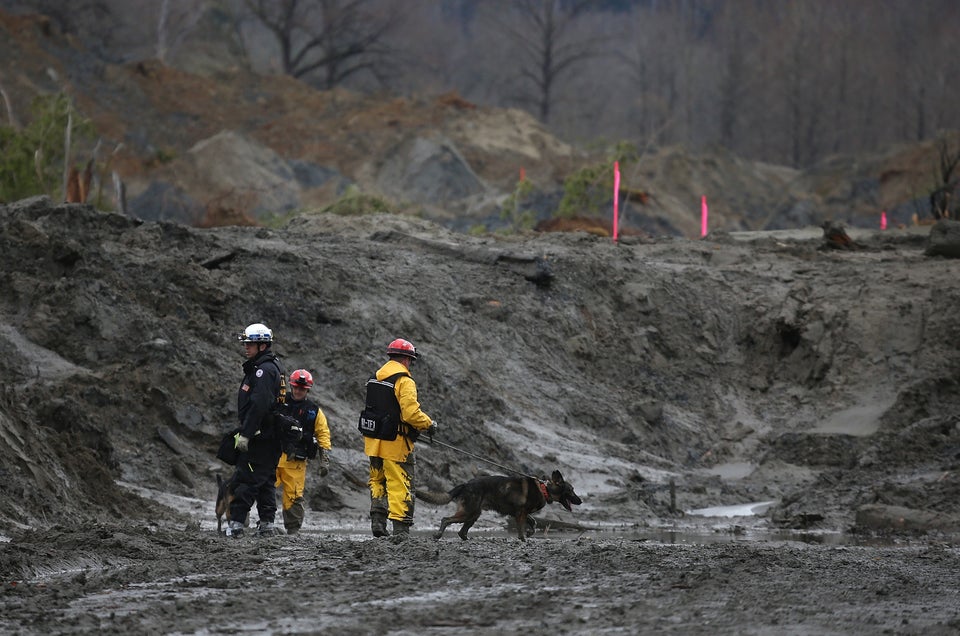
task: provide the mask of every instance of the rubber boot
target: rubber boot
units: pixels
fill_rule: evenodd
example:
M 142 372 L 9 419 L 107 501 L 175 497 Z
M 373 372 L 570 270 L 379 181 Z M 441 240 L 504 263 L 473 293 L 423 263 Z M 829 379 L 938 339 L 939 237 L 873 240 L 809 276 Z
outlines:
M 244 532 L 244 526 L 243 522 L 230 520 L 232 521 L 229 521 L 225 532 L 226 536 L 235 538 L 239 538 L 243 536 Z
M 280 534 L 279 528 L 277 528 L 273 522 L 263 522 L 263 521 L 258 524 L 257 536 L 261 537 L 265 537 L 274 536 Z
M 387 517 L 386 513 L 378 511 L 373 511 L 370 513 L 371 523 L 371 529 L 374 537 L 383 537 L 390 536 L 386 525 Z
M 409 535 L 412 523 L 404 522 L 393 520 L 393 536 Z
M 283 521 L 287 534 L 296 534 L 302 526 L 305 515 L 305 511 L 302 498 L 297 498 L 288 510 L 283 510 Z

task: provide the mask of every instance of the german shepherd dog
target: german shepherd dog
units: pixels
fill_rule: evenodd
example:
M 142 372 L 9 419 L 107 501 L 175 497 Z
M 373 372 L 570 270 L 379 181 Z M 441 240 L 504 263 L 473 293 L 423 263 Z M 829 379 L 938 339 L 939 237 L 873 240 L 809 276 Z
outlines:
M 525 541 L 528 527 L 534 521 L 527 516 L 540 510 L 548 503 L 559 502 L 567 511 L 572 511 L 571 504 L 578 505 L 583 501 L 575 494 L 573 486 L 564 480 L 560 472 L 555 470 L 549 480 L 540 480 L 525 476 L 512 477 L 496 475 L 478 477 L 456 486 L 447 493 L 441 495 L 420 491 L 416 492 L 417 497 L 427 502 L 441 505 L 454 501 L 459 506 L 453 515 L 442 518 L 440 526 L 434 537 L 437 541 L 442 537 L 447 526 L 454 523 L 462 524 L 458 534 L 462 540 L 467 540 L 467 532 L 478 519 L 482 510 L 490 510 L 513 518 L 516 523 L 519 540 Z
M 222 533 L 222 525 L 223 521 L 230 522 L 230 506 L 234 498 L 232 477 L 225 481 L 218 472 L 217 481 L 218 491 L 215 506 L 215 510 L 217 517 L 217 524 L 218 533 Z

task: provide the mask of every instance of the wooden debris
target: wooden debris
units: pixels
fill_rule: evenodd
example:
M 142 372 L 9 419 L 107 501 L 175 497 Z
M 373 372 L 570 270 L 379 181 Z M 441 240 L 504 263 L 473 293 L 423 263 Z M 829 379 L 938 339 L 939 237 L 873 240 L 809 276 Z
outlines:
M 843 223 L 826 220 L 821 226 L 824 232 L 824 247 L 831 249 L 855 249 L 860 247 L 847 233 Z

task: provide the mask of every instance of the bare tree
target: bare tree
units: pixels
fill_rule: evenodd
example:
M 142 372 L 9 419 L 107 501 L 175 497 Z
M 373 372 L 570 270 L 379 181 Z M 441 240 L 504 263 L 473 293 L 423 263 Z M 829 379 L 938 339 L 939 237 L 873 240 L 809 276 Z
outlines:
M 776 36 L 766 49 L 768 61 L 773 70 L 770 87 L 776 100 L 772 105 L 779 118 L 779 134 L 780 153 L 788 158 L 789 164 L 795 167 L 802 167 L 813 162 L 820 154 L 821 117 L 827 106 L 825 92 L 828 87 L 822 86 L 819 80 L 824 62 L 821 58 L 822 42 L 817 35 L 823 32 L 824 5 L 813 3 L 791 3 L 778 7 L 779 14 L 776 18 Z
M 196 2 L 192 0 L 162 0 L 160 4 L 157 25 L 157 35 L 156 58 L 162 62 L 166 62 L 168 54 L 178 46 L 198 23 L 206 7 L 206 2 Z
M 934 218 L 938 219 L 956 216 L 956 205 L 955 197 L 960 186 L 960 179 L 957 175 L 957 168 L 960 163 L 960 149 L 951 149 L 949 135 L 943 134 L 938 138 L 936 145 L 938 156 L 938 162 L 935 172 L 936 185 L 929 197 L 931 212 Z
M 629 106 L 623 116 L 626 120 L 623 128 L 633 135 L 650 143 L 662 143 L 670 141 L 670 135 L 675 133 L 674 125 L 680 97 L 676 67 L 677 56 L 687 44 L 687 37 L 675 13 L 664 9 L 634 8 L 619 27 L 616 40 L 624 43 L 613 53 L 626 70 L 615 84 L 619 87 L 620 95 Z
M 495 8 L 496 14 L 492 22 L 520 48 L 521 56 L 519 74 L 523 81 L 521 94 L 517 99 L 533 106 L 541 121 L 548 123 L 554 104 L 558 82 L 579 64 L 597 54 L 596 38 L 577 34 L 575 28 L 577 19 L 590 8 L 591 3 L 587 0 L 511 0 Z
M 341 84 L 348 78 L 364 71 L 377 76 L 381 73 L 381 67 L 388 63 L 390 51 L 385 44 L 386 36 L 400 25 L 400 3 L 378 2 L 371 0 L 245 0 L 245 4 L 254 17 L 272 33 L 280 47 L 282 68 L 285 73 L 298 78 L 304 78 L 318 73 L 322 76 L 321 85 L 329 89 Z
M 32 11 L 46 15 L 51 21 L 56 29 L 61 32 L 74 35 L 79 35 L 93 30 L 97 35 L 109 36 L 110 24 L 113 15 L 109 0 L 79 0 L 75 2 L 65 3 L 60 0 L 9 0 L 0 4 L 4 10 L 11 10 L 15 12 Z

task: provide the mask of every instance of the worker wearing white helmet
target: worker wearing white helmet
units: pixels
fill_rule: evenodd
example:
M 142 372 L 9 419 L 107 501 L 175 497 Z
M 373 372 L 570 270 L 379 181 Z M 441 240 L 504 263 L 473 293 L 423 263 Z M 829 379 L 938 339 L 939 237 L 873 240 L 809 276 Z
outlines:
M 230 506 L 230 519 L 226 532 L 227 536 L 241 537 L 251 507 L 256 503 L 260 520 L 259 533 L 264 535 L 275 534 L 276 495 L 275 482 L 277 465 L 281 452 L 281 435 L 272 415 L 283 403 L 285 395 L 285 373 L 278 357 L 271 349 L 273 332 L 263 323 L 255 323 L 248 326 L 238 338 L 243 344 L 246 360 L 243 364 L 244 375 L 238 394 L 239 431 L 236 435 L 236 449 L 239 453 L 233 478 L 234 498 Z

